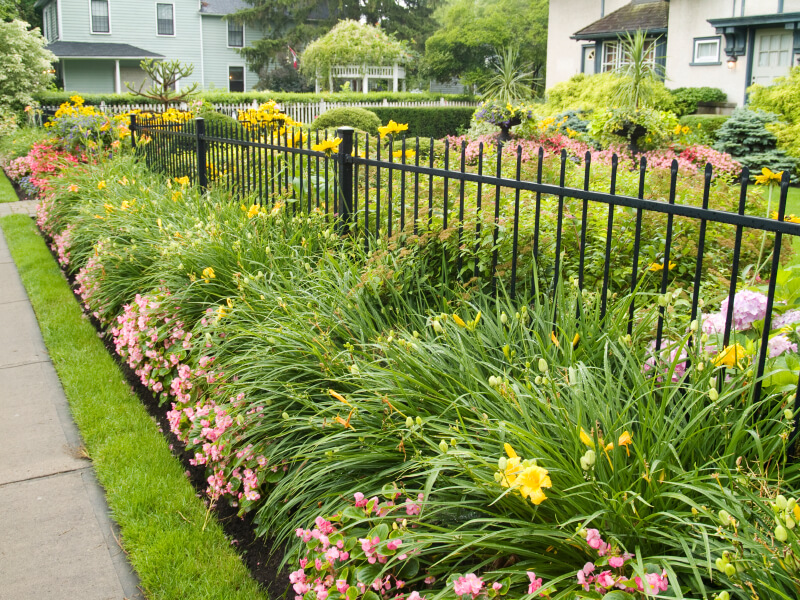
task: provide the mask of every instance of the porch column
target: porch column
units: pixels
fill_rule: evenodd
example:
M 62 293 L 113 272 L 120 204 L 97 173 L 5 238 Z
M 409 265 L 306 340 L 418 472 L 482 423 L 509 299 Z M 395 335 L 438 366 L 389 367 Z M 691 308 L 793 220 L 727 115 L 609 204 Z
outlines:
M 397 93 L 398 91 L 398 64 L 394 62 L 393 69 L 393 79 L 392 77 L 393 85 L 393 92 Z
M 119 60 L 115 60 L 115 93 L 121 93 L 121 83 L 120 64 Z
M 364 93 L 368 93 L 369 87 L 369 80 L 367 68 L 368 67 L 364 67 L 364 71 L 362 87 L 362 92 Z

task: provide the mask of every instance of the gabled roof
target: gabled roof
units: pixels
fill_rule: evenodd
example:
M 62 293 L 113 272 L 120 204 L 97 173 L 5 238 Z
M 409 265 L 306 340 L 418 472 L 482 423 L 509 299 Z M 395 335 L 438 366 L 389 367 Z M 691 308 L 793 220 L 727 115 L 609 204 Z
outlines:
M 632 2 L 598 20 L 575 33 L 571 38 L 590 40 L 618 37 L 620 34 L 631 33 L 642 30 L 648 33 L 666 33 L 668 28 L 669 8 L 669 2 L 665 0 L 632 0 Z
M 217 15 L 226 15 L 237 12 L 243 9 L 252 7 L 243 0 L 202 0 L 200 4 L 200 14 Z
M 48 45 L 47 49 L 60 58 L 101 58 L 126 59 L 163 58 L 163 55 L 145 50 L 128 44 L 112 43 L 101 43 L 57 41 Z

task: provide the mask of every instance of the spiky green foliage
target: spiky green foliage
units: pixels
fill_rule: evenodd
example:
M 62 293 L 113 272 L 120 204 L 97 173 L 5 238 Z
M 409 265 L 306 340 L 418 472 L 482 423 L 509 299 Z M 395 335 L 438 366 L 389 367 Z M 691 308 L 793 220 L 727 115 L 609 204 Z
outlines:
M 522 61 L 519 47 L 512 45 L 502 50 L 500 56 L 496 57 L 493 66 L 493 73 L 483 84 L 481 88 L 482 95 L 485 99 L 498 101 L 502 103 L 515 104 L 531 98 L 534 81 L 534 75 Z

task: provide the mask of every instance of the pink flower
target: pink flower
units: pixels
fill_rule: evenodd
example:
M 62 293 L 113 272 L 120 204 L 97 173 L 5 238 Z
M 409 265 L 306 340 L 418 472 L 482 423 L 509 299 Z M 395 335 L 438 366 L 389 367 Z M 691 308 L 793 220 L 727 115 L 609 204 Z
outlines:
M 340 580 L 336 580 L 336 588 L 338 592 L 344 594 L 347 590 L 349 586 L 348 587 L 347 581 L 343 579 L 338 579 Z
M 528 589 L 528 594 L 533 594 L 542 587 L 542 578 L 537 578 L 534 572 L 528 571 L 527 573 L 530 583 Z
M 598 551 L 598 556 L 604 556 L 610 547 L 609 544 L 605 543 L 600 536 L 598 529 L 588 529 L 587 532 L 586 543 L 592 548 Z
M 649 595 L 654 595 L 661 591 L 666 591 L 668 588 L 668 583 L 665 569 L 662 574 L 654 573 L 648 573 L 646 576 L 646 582 L 644 586 L 644 592 Z
M 769 339 L 768 344 L 768 354 L 770 358 L 778 356 L 788 351 L 797 352 L 798 348 L 797 344 L 792 342 L 786 335 L 780 334 Z
M 394 540 L 389 540 L 387 543 L 387 549 L 390 550 L 395 550 L 400 546 L 402 545 L 402 540 L 400 539 L 392 539 Z
M 356 507 L 364 507 L 367 505 L 367 501 L 363 493 L 359 492 L 358 492 L 354 494 L 355 504 Z
M 594 582 L 595 577 L 588 577 L 594 571 L 595 567 L 594 563 L 587 562 L 582 569 L 577 572 L 577 582 L 582 585 L 585 591 L 589 591 L 590 587 L 590 584 Z
M 492 589 L 493 589 L 496 591 L 500 590 L 502 588 L 502 584 L 498 582 L 494 582 L 492 585 Z
M 467 594 L 471 594 L 473 598 L 477 597 L 484 585 L 483 580 L 472 573 L 470 573 L 465 576 L 459 577 L 454 583 L 454 588 L 456 595 L 462 596 Z
M 766 311 L 768 299 L 766 295 L 748 290 L 743 290 L 736 293 L 734 297 L 733 312 L 733 325 L 738 332 L 750 328 L 755 321 L 762 320 L 766 315 Z M 722 302 L 720 306 L 720 310 L 723 315 L 727 314 L 729 299 L 726 297 Z
M 600 588 L 609 589 L 615 585 L 615 581 L 610 571 L 607 570 L 602 572 L 597 576 L 596 583 L 598 587 L 598 591 Z
M 617 556 L 613 556 L 608 559 L 608 561 L 610 566 L 614 568 L 619 568 L 623 566 L 625 561 L 623 557 Z
M 413 591 L 408 595 L 407 600 L 426 600 L 426 598 L 420 595 L 417 591 Z

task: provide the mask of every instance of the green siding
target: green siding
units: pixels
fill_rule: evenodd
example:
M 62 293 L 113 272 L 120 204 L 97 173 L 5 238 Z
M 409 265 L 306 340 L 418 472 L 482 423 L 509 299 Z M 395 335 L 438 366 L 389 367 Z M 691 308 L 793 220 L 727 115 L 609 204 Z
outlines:
M 228 66 L 246 66 L 246 62 L 236 49 L 228 47 L 228 28 L 227 21 L 218 16 L 205 15 L 202 19 L 203 28 L 204 68 L 205 89 L 211 88 L 228 90 Z M 245 89 L 251 91 L 258 81 L 258 74 L 247 68 L 245 74 Z M 245 30 L 245 44 L 249 45 L 255 40 L 263 37 L 258 31 L 246 25 Z
M 65 86 L 66 90 L 84 93 L 114 93 L 115 66 L 113 61 L 95 60 L 69 59 L 62 62 Z

